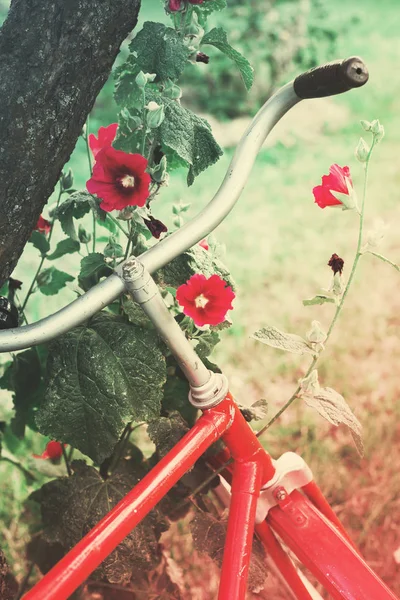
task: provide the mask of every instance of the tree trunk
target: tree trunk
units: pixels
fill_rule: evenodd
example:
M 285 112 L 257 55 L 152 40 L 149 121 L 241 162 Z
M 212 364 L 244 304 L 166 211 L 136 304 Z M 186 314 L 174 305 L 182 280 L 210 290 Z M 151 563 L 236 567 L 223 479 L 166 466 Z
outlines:
M 12 272 L 46 202 L 58 181 L 62 168 L 68 160 L 96 98 L 109 75 L 121 43 L 136 24 L 141 0 L 13 0 L 6 20 L 0 31 L 0 286 Z

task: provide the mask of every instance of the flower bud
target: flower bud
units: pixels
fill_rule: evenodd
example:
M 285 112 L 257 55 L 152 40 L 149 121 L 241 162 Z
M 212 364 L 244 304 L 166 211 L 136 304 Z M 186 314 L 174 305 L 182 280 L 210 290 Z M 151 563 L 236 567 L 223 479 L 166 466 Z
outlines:
M 196 59 L 195 57 L 196 62 L 200 62 L 206 64 L 208 64 L 210 59 L 209 56 L 202 52 L 198 52 L 196 55 Z
M 167 172 L 167 159 L 165 155 L 164 155 L 161 160 L 159 164 L 152 168 L 150 172 L 152 179 L 158 183 L 162 183 L 166 181 L 168 173 Z
M 361 137 L 355 151 L 355 155 L 358 160 L 362 163 L 363 163 L 367 162 L 370 149 L 365 140 Z
M 342 296 L 343 293 L 345 289 L 345 286 L 340 272 L 336 272 L 333 277 L 332 290 L 333 294 L 338 297 Z
M 143 71 L 140 71 L 137 76 L 136 75 L 135 81 L 139 88 L 143 88 L 145 87 L 147 83 L 147 79 Z
M 371 131 L 373 134 L 375 143 L 379 143 L 382 139 L 384 136 L 384 128 L 380 123 L 378 119 L 375 119 L 371 124 Z
M 170 80 L 168 80 L 165 84 L 164 90 L 164 94 L 169 98 L 175 100 L 177 100 L 181 98 L 182 94 L 181 88 Z
M 86 244 L 90 242 L 91 240 L 91 234 L 86 231 L 84 227 L 80 224 L 79 223 L 78 232 L 78 237 L 80 242 Z
M 299 384 L 303 393 L 313 396 L 319 392 L 320 387 L 318 379 L 318 372 L 315 368 L 308 376 L 304 378 L 299 380 Z
M 322 344 L 326 340 L 327 336 L 326 332 L 322 328 L 320 321 L 313 320 L 311 325 L 311 329 L 307 332 L 306 337 L 309 342 L 317 344 Z
M 85 122 L 81 130 L 81 136 L 84 137 L 86 136 L 87 127 Z
M 360 123 L 363 129 L 367 132 L 371 131 L 371 124 L 370 122 L 365 120 L 361 120 Z
M 159 127 L 163 121 L 165 117 L 164 107 L 163 105 L 159 105 L 155 102 L 150 102 L 147 107 L 148 111 L 146 117 L 147 126 L 152 129 Z
M 63 173 L 62 172 L 61 180 L 62 190 L 67 190 L 72 187 L 74 179 L 73 174 L 71 169 L 69 169 L 67 174 Z

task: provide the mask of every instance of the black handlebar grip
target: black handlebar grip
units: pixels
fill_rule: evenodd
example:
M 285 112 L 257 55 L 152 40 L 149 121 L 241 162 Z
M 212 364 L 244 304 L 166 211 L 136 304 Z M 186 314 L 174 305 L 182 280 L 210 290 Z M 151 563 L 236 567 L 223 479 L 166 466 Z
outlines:
M 357 57 L 351 57 L 342 61 L 335 61 L 312 69 L 298 76 L 294 81 L 294 89 L 297 96 L 302 99 L 317 98 L 339 94 L 347 91 L 353 88 L 361 87 L 368 81 L 369 75 L 367 67 L 361 58 Z

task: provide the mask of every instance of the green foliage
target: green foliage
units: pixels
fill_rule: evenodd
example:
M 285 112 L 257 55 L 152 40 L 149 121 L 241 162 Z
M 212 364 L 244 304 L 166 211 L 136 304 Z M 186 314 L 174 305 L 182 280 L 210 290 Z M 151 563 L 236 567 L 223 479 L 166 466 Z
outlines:
M 60 545 L 64 553 L 73 547 L 81 538 L 83 534 L 87 532 L 119 502 L 145 474 L 145 467 L 132 460 L 126 460 L 121 462 L 109 478 L 104 480 L 95 468 L 88 466 L 82 461 L 73 461 L 72 466 L 74 472 L 72 477 L 60 478 L 45 484 L 41 489 L 33 493 L 31 498 L 40 504 L 44 528 L 42 538 L 45 545 L 43 550 L 49 554 L 50 561 L 54 545 Z M 96 572 L 97 576 L 115 584 L 128 584 L 135 570 L 145 571 L 156 567 L 159 561 L 158 541 L 162 532 L 168 529 L 168 525 L 157 510 L 153 510 L 145 519 L 141 521 L 103 562 Z
M 217 161 L 222 154 L 222 150 L 213 137 L 210 126 L 206 120 L 199 117 L 178 103 L 163 96 L 162 101 L 165 108 L 165 118 L 158 130 L 159 141 L 171 164 L 170 154 L 172 150 L 174 160 L 178 158 L 178 164 L 184 164 L 189 167 L 187 181 L 189 186 L 193 183 L 196 176 Z
M 62 202 L 56 211 L 55 216 L 59 221 L 64 232 L 75 242 L 79 242 L 79 238 L 75 228 L 74 219 L 79 219 L 89 212 L 91 207 L 90 201 L 92 197 L 86 190 L 82 190 L 73 193 Z
M 13 401 L 15 413 L 11 423 L 12 432 L 21 439 L 25 433 L 25 427 L 28 425 L 35 428 L 33 416 L 44 395 L 44 384 L 42 374 L 42 364 L 45 365 L 47 352 L 45 347 L 38 347 L 29 349 L 15 355 L 12 362 L 8 364 L 3 375 L 0 379 L 0 388 L 9 390 L 13 392 Z
M 37 282 L 38 288 L 42 294 L 47 295 L 55 295 L 65 286 L 67 282 L 72 282 L 74 279 L 74 277 L 64 272 L 59 270 L 52 266 L 48 268 L 41 271 L 37 278 Z
M 211 45 L 219 49 L 224 54 L 234 62 L 240 71 L 247 90 L 251 89 L 254 79 L 254 70 L 251 66 L 248 60 L 231 46 L 228 41 L 226 32 L 221 28 L 214 28 L 205 35 L 202 40 L 202 45 Z
M 293 75 L 299 72 L 337 57 L 336 42 L 339 29 L 327 15 L 328 0 L 311 0 L 307 3 L 300 0 L 268 0 L 256 3 L 244 3 L 237 0 L 231 0 L 229 4 L 229 10 L 213 15 L 213 24 L 228 31 L 230 40 L 236 50 L 245 56 L 254 67 L 256 75 L 255 82 L 249 95 L 234 71 L 230 59 L 210 52 L 210 63 L 206 65 L 196 65 L 184 72 L 182 84 L 187 104 L 192 109 L 210 113 L 220 118 L 232 118 L 244 115 L 253 115 L 255 109 L 261 106 L 278 86 Z M 224 94 L 215 94 L 216 89 L 222 89 Z M 200 46 L 207 54 L 209 46 Z M 204 2 L 201 8 L 209 6 L 211 2 Z M 344 31 L 342 22 L 339 30 Z
M 142 29 L 134 38 L 129 47 L 131 52 L 135 57 L 135 64 L 138 72 L 142 71 L 146 73 L 156 74 L 156 81 L 164 81 L 168 79 L 177 80 L 180 76 L 185 68 L 190 52 L 182 37 L 175 30 L 160 23 L 150 22 L 145 22 Z
M 50 249 L 50 245 L 45 235 L 45 234 L 42 233 L 38 231 L 33 231 L 29 240 L 29 243 L 32 243 L 35 248 L 39 250 L 42 255 L 45 255 Z
M 185 378 L 173 374 L 168 376 L 164 388 L 164 393 L 162 403 L 163 412 L 168 413 L 174 411 L 178 411 L 183 418 L 189 425 L 193 425 L 195 421 L 198 410 L 188 402 L 189 390 L 190 390 L 188 382 Z
M 62 240 L 58 243 L 54 252 L 47 256 L 47 260 L 55 260 L 67 254 L 71 254 L 79 251 L 80 247 L 80 243 L 77 241 L 75 241 L 71 238 L 67 238 Z
M 120 317 L 100 313 L 86 325 L 74 329 L 51 343 L 48 370 L 48 385 L 44 401 L 36 417 L 38 428 L 43 434 L 72 445 L 99 463 L 110 455 L 126 424 L 133 420 L 146 420 L 156 418 L 160 412 L 163 385 L 166 377 L 164 357 L 160 349 L 157 335 L 152 331 L 130 324 Z
M 78 278 L 79 284 L 82 289 L 86 291 L 95 285 L 102 277 L 106 277 L 112 274 L 113 270 L 105 261 L 104 255 L 96 252 L 97 253 L 91 253 L 83 258 L 81 261 L 81 269 Z
M 227 0 L 208 0 L 202 4 L 193 6 L 193 10 L 197 13 L 199 22 L 203 26 L 205 26 L 208 18 L 213 12 L 220 11 L 227 7 Z

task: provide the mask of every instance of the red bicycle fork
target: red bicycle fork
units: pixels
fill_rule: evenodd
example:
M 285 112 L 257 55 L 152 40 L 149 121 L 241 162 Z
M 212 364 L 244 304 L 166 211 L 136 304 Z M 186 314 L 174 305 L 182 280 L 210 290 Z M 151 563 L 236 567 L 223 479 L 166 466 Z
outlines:
M 150 511 L 185 473 L 216 440 L 222 438 L 228 448 L 216 457 L 218 462 L 231 457 L 234 461 L 228 472 L 231 485 L 231 499 L 218 600 L 245 600 L 257 505 L 261 490 L 275 475 L 274 462 L 261 445 L 229 394 L 218 406 L 205 411 L 193 427 L 157 465 L 60 561 L 24 596 L 24 600 L 66 600 Z M 375 589 L 373 597 L 368 592 L 357 596 L 341 594 L 332 583 L 331 587 L 338 595 L 332 597 L 354 600 L 397 600 L 370 570 L 343 536 L 339 534 L 338 542 L 331 547 L 332 555 L 313 553 L 313 540 L 322 534 L 322 539 L 331 530 L 338 531 L 328 520 L 338 519 L 316 486 L 310 484 L 305 488 L 327 518 L 323 522 L 325 529 L 318 528 L 318 512 L 302 494 L 294 491 L 288 498 L 293 498 L 291 507 L 303 513 L 301 528 L 285 502 L 281 501 L 269 511 L 267 519 L 283 540 L 330 590 L 330 568 L 336 577 L 334 565 L 341 561 L 342 544 L 347 544 L 352 562 L 352 573 L 358 582 L 367 572 L 370 579 L 361 589 Z M 280 571 L 299 600 L 311 599 L 292 562 L 264 520 L 256 525 L 256 531 Z M 308 526 L 309 518 L 313 525 L 312 536 Z M 311 561 L 307 559 L 307 552 L 312 555 Z

